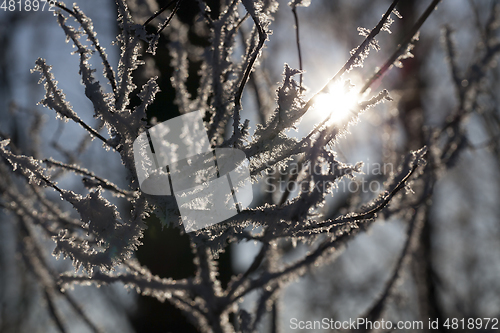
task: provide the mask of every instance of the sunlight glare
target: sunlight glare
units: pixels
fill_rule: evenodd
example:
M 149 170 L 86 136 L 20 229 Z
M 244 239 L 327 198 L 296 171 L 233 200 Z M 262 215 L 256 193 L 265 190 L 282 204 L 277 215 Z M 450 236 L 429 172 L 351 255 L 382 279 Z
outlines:
M 330 123 L 341 124 L 349 121 L 354 115 L 354 111 L 352 111 L 356 105 L 359 97 L 355 88 L 348 90 L 343 82 L 338 82 L 330 87 L 328 93 L 323 93 L 318 95 L 314 103 L 313 111 L 319 123 L 331 115 L 331 119 L 327 122 Z

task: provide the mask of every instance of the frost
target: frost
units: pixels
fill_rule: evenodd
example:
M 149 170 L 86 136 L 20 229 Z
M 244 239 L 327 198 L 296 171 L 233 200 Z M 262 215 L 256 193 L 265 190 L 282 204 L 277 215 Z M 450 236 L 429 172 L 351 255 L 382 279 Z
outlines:
M 252 17 L 255 17 L 260 19 L 262 15 L 264 15 L 262 12 L 263 4 L 262 0 L 242 0 L 242 2 L 245 7 L 245 8 Z
M 105 242 L 110 240 L 114 233 L 120 219 L 116 206 L 113 205 L 101 195 L 102 188 L 98 186 L 98 189 L 90 192 L 86 197 L 82 197 L 71 192 L 65 192 L 61 195 L 63 199 L 71 203 L 78 213 L 80 214 L 82 222 L 88 224 L 88 230 Z
M 45 183 L 46 179 L 47 179 L 43 173 L 43 169 L 39 160 L 35 160 L 32 156 L 18 155 L 12 153 L 5 148 L 9 145 L 10 141 L 9 139 L 0 141 L 0 156 L 8 161 L 12 165 L 13 171 L 18 170 L 26 176 L 29 182 L 38 185 Z
M 393 32 L 390 29 L 391 26 L 394 21 L 391 17 L 388 17 L 382 28 L 382 31 L 385 31 L 389 33 L 390 34 Z
M 405 51 L 398 57 L 394 63 L 394 67 L 395 66 L 402 69 L 403 65 L 401 61 L 406 59 L 413 58 L 414 58 L 414 55 L 410 52 L 413 50 L 414 46 L 413 44 L 408 44 Z
M 311 2 L 311 0 L 295 0 L 291 1 L 287 4 L 291 7 L 294 8 L 299 6 L 306 7 L 310 6 Z
M 70 105 L 65 99 L 65 95 L 61 90 L 57 88 L 57 82 L 51 72 L 51 66 L 47 65 L 44 59 L 37 59 L 35 68 L 31 71 L 37 71 L 41 73 L 42 77 L 39 83 L 44 83 L 44 88 L 46 93 L 44 99 L 39 103 L 52 109 L 57 112 L 58 116 L 62 117 L 64 119 L 71 119 L 77 121 L 79 120 L 79 118 Z
M 277 97 L 279 109 L 278 110 L 278 129 L 291 127 L 300 116 L 299 109 L 303 106 L 304 102 L 303 102 L 299 85 L 293 78 L 294 75 L 301 73 L 300 70 L 290 68 L 286 63 L 283 75 L 284 77 L 282 85 L 277 89 Z
M 360 27 L 357 28 L 357 29 L 360 36 L 367 37 L 371 32 L 371 30 L 366 28 Z
M 402 15 L 395 9 L 394 10 L 393 8 L 392 13 L 400 19 L 403 19 Z

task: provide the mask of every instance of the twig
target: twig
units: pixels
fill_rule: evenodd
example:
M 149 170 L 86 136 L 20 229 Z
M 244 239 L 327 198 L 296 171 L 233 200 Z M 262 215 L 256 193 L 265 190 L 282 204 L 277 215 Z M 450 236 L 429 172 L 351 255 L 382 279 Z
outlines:
M 87 170 L 76 165 L 72 165 L 50 159 L 43 159 L 42 162 L 50 166 L 56 166 L 65 169 L 70 170 L 76 173 L 93 178 L 99 182 L 102 187 L 123 195 L 124 196 L 132 198 L 134 197 L 133 192 L 123 190 L 113 183 L 105 179 L 94 174 L 94 173 Z
M 172 0 L 168 3 L 158 11 L 155 13 L 148 19 L 146 21 L 143 25 L 145 27 L 153 20 L 157 17 L 162 13 L 175 2 L 179 0 Z
M 361 90 L 359 94 L 362 94 L 378 79 L 388 70 L 392 67 L 393 64 L 406 49 L 423 24 L 437 6 L 441 0 L 433 0 L 433 2 L 428 6 L 426 10 L 421 16 L 404 39 L 396 50 L 386 62 L 366 83 Z
M 159 35 L 168 25 L 178 10 L 182 1 L 183 0 L 177 0 L 176 6 L 175 6 L 170 15 L 160 27 L 156 33 L 156 35 Z
M 53 295 L 51 295 L 45 287 L 44 291 L 44 295 L 47 302 L 48 307 L 48 311 L 50 315 L 60 332 L 63 333 L 67 332 L 62 323 L 62 319 L 58 313 L 57 312 L 55 306 L 53 298 L 52 300 Z
M 258 269 L 263 261 L 270 246 L 269 242 L 264 242 L 259 252 L 248 269 L 247 269 L 243 275 L 228 288 L 227 298 L 230 299 L 236 291 L 250 275 Z
M 240 132 L 239 128 L 240 118 L 241 104 L 241 100 L 244 88 L 247 82 L 256 60 L 260 52 L 264 45 L 265 41 L 267 37 L 267 34 L 262 27 L 257 17 L 252 16 L 252 20 L 253 19 L 257 29 L 259 37 L 259 41 L 254 51 L 246 68 L 241 82 L 235 96 L 234 120 L 233 123 L 233 136 L 236 140 Z
M 337 231 L 341 231 L 346 228 L 350 228 L 351 223 L 355 223 L 376 218 L 378 213 L 384 209 L 389 204 L 392 199 L 406 184 L 408 180 L 418 167 L 418 164 L 415 160 L 414 163 L 410 170 L 405 173 L 404 176 L 390 192 L 373 209 L 363 213 L 354 213 L 340 216 L 335 219 L 328 220 L 320 222 L 310 221 L 282 230 L 278 237 L 271 232 L 270 233 L 274 238 L 266 238 L 266 235 L 256 237 L 253 239 L 263 242 L 269 241 L 272 239 L 288 237 L 312 237 L 320 233 L 327 233 L 332 234 Z
M 89 134 L 100 139 L 101 141 L 114 150 L 116 148 L 94 129 L 88 125 L 75 113 L 64 99 L 64 95 L 57 88 L 57 82 L 50 70 L 50 66 L 47 65 L 43 59 L 38 59 L 36 63 L 43 78 L 45 79 L 47 87 L 46 96 L 42 103 L 46 106 L 52 109 L 64 117 L 66 117 L 81 125 Z M 84 55 L 83 47 L 78 40 L 73 40 L 76 46 L 78 47 L 81 57 L 85 56 Z M 57 103 L 47 103 L 49 99 Z M 53 97 L 49 95 L 53 93 Z M 62 110 L 60 108 L 62 104 Z
M 242 24 L 245 22 L 248 17 L 250 17 L 250 14 L 247 12 L 244 16 L 237 24 L 235 28 L 235 30 L 236 30 L 240 29 Z
M 65 11 L 71 15 L 76 18 L 76 13 L 68 8 L 62 3 L 60 2 L 56 2 L 55 5 L 57 7 L 64 10 Z
M 469 0 L 469 4 L 474 14 L 474 20 L 479 33 L 484 44 L 485 45 L 487 45 L 488 41 L 487 38 L 486 33 L 482 27 L 480 18 L 479 11 L 476 5 L 473 0 Z
M 115 95 L 115 99 L 117 98 L 116 94 L 118 93 L 117 89 L 117 85 L 115 76 L 106 54 L 104 50 L 97 39 L 95 33 L 89 29 L 88 23 L 82 20 L 83 13 L 75 7 L 73 11 L 67 8 L 63 3 L 57 2 L 55 5 L 68 13 L 74 17 L 79 23 L 83 28 L 92 44 L 94 46 L 102 60 L 103 64 L 105 68 L 105 75 L 110 84 Z
M 302 92 L 303 88 L 303 69 L 302 56 L 300 42 L 299 25 L 299 21 L 297 12 L 297 8 L 296 6 L 292 6 L 292 11 L 294 18 L 295 23 L 296 41 L 298 53 L 299 64 L 299 68 L 301 72 L 300 75 L 300 89 Z
M 452 76 L 453 81 L 459 98 L 460 105 L 463 105 L 464 100 L 465 96 L 465 89 L 461 83 L 462 79 L 461 79 L 456 61 L 456 55 L 455 46 L 452 40 L 452 31 L 449 26 L 445 26 L 444 36 L 445 38 L 445 47 L 449 61 L 450 68 Z
M 392 294 L 397 281 L 401 277 L 403 268 L 406 266 L 408 261 L 411 260 L 411 254 L 418 240 L 424 219 L 416 220 L 420 218 L 418 210 L 413 216 L 408 227 L 406 240 L 390 279 L 388 280 L 384 289 L 380 296 L 376 300 L 367 312 L 359 318 L 365 318 L 369 321 L 373 322 L 378 320 L 382 314 L 387 300 Z M 372 331 L 365 326 L 357 329 L 356 332 L 365 332 Z M 427 207 L 421 206 L 425 209 Z
M 23 252 L 23 257 L 25 257 L 26 263 L 31 266 L 32 271 L 44 285 L 44 289 L 47 297 L 54 298 L 56 292 L 63 296 L 68 302 L 73 309 L 89 327 L 94 332 L 102 332 L 89 318 L 83 311 L 78 303 L 68 294 L 61 291 L 61 289 L 56 286 L 55 280 L 56 272 L 50 267 L 48 263 L 42 255 L 43 252 L 36 240 L 36 238 L 29 224 L 24 218 L 20 217 L 20 222 L 21 228 L 31 243 L 24 242 L 26 243 L 24 247 L 25 251 L 30 251 L 28 255 Z M 49 308 L 51 312 L 56 313 L 54 305 L 51 307 L 49 302 Z M 50 279 L 44 278 L 45 277 L 50 277 Z
M 319 245 L 317 249 L 312 252 L 299 261 L 277 272 L 264 274 L 255 280 L 249 282 L 245 290 L 240 293 L 230 295 L 232 296 L 231 301 L 235 301 L 255 289 L 264 286 L 270 281 L 280 279 L 302 269 L 305 266 L 313 265 L 316 260 L 333 248 L 340 246 L 344 242 L 348 241 L 354 233 L 352 232 L 343 232 L 338 236 L 337 236 L 332 240 L 329 238 Z M 388 204 L 390 200 L 397 192 L 403 188 L 409 178 L 416 170 L 419 164 L 415 160 L 414 163 L 410 170 L 405 176 L 384 200 L 375 208 L 367 212 L 344 218 L 342 222 L 352 221 L 353 222 L 373 218 L 377 212 L 383 209 Z M 351 231 L 360 229 L 351 229 Z M 264 241 L 266 240 L 258 239 Z
M 349 71 L 355 62 L 362 53 L 368 48 L 370 44 L 376 36 L 380 32 L 388 18 L 395 8 L 399 0 L 394 0 L 377 25 L 369 34 L 352 55 L 340 70 L 335 74 L 333 78 L 329 80 L 327 84 L 310 99 L 303 108 L 307 111 L 313 104 L 317 96 L 328 91 L 328 88 L 330 84 L 338 80 L 345 72 Z

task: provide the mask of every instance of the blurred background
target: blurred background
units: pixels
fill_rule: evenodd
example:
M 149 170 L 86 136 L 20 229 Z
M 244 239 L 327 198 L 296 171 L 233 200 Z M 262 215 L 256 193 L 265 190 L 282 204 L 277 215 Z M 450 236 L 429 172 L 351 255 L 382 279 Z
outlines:
M 498 95 L 500 91 L 498 66 L 495 58 L 490 65 L 492 69 L 482 85 L 485 93 L 476 99 L 475 112 L 468 115 L 464 127 L 468 144 L 450 170 L 443 170 L 435 187 L 420 250 L 412 254 L 417 258 L 407 268 L 383 316 L 387 320 L 425 320 L 429 318 L 500 318 L 500 117 Z M 453 28 L 457 51 L 455 61 L 464 76 L 480 53 L 487 24 L 498 24 L 489 20 L 499 1 L 479 0 L 444 0 L 424 25 L 413 50 L 414 57 L 403 61 L 403 68 L 394 68 L 371 87 L 376 91 L 387 88 L 395 101 L 380 105 L 364 114 L 334 146 L 341 160 L 347 163 L 365 162 L 364 173 L 351 182 L 375 181 L 381 184 L 389 175 L 373 171 L 373 166 L 389 163 L 387 151 L 401 155 L 422 146 L 428 129 L 442 124 L 460 104 L 443 41 L 443 27 Z M 0 132 L 9 134 L 16 145 L 40 158 L 50 157 L 81 165 L 125 188 L 126 175 L 118 155 L 106 152 L 98 141 L 88 141 L 85 151 L 77 151 L 87 134 L 77 125 L 55 119 L 53 112 L 37 105 L 44 95 L 38 74 L 29 73 L 38 57 L 45 58 L 70 103 L 83 120 L 94 125 L 92 105 L 85 96 L 78 72 L 78 58 L 50 11 L 12 11 L 0 9 Z M 367 232 L 356 237 L 336 260 L 306 275 L 287 287 L 280 300 L 280 320 L 283 333 L 290 330 L 290 320 L 350 319 L 365 313 L 382 290 L 394 267 L 405 240 L 405 222 L 396 216 L 386 220 L 380 220 Z M 320 90 L 349 57 L 349 51 L 362 42 L 357 27 L 373 28 L 392 1 L 380 0 L 312 0 L 310 7 L 298 7 L 306 98 Z M 128 291 L 121 284 L 100 287 L 81 286 L 69 291 L 79 302 L 83 311 L 105 332 L 197 332 L 182 313 L 169 304 Z M 0 207 L 0 332 L 57 332 L 41 289 L 16 253 L 20 233 L 14 219 Z M 258 108 L 273 109 L 275 91 L 282 78 L 284 63 L 299 69 L 293 14 L 286 1 L 279 0 L 279 9 L 270 28 L 273 32 L 260 60 L 260 69 L 254 73 L 243 99 L 243 119 L 250 119 L 250 133 L 262 120 Z M 162 227 L 156 216 L 149 218 L 143 244 L 136 254 L 140 262 L 162 277 L 183 278 L 195 274 L 188 237 L 176 228 Z M 431 1 L 403 0 L 397 8 L 404 19 L 396 19 L 391 28 L 392 34 L 383 33 L 378 38 L 381 51 L 372 51 L 362 67 L 356 68 L 344 77 L 359 87 L 385 62 Z M 148 113 L 148 120 L 164 121 L 179 115 L 170 81 L 173 71 L 167 46 L 170 41 L 160 38 L 157 54 L 144 56 L 145 65 L 136 70 L 136 85 L 140 86 L 157 74 L 161 91 Z M 100 42 L 106 49 L 111 65 L 116 69 L 119 49 L 112 44 L 118 31 L 114 1 L 84 0 L 77 3 L 92 20 Z M 231 275 L 245 272 L 258 251 L 259 243 L 230 244 L 218 260 L 221 282 L 226 285 Z M 198 5 L 191 1 L 183 1 L 178 14 L 179 19 L 190 27 L 190 41 L 197 46 L 208 46 L 208 36 L 200 29 Z M 61 312 L 67 332 L 93 331 L 76 315 L 61 303 L 57 310 Z M 134 17 L 142 24 L 151 8 L 160 8 L 169 1 L 145 0 L 131 3 Z M 318 121 L 322 109 L 305 115 L 294 135 L 302 138 Z M 57 180 L 61 187 L 71 187 L 81 194 L 86 189 L 78 177 L 63 175 Z M 199 63 L 190 62 L 188 90 L 194 97 L 197 92 Z M 346 185 L 340 187 L 327 202 L 326 209 L 333 209 L 347 198 Z M 254 205 L 265 203 L 268 198 L 263 184 L 254 184 Z M 300 244 L 286 249 L 284 254 L 289 261 L 308 250 Z M 56 271 L 70 270 L 71 262 L 46 257 Z M 219 0 L 206 0 L 216 17 L 220 7 Z M 241 306 L 251 310 L 254 296 L 250 295 Z M 358 197 L 366 203 L 377 193 L 367 193 Z M 40 143 L 28 139 L 34 131 L 39 131 Z M 48 239 L 45 243 L 49 254 L 55 245 Z M 269 322 L 263 321 L 261 331 L 270 331 Z M 96 62 L 97 74 L 101 75 L 102 65 Z M 118 199 L 109 197 L 117 205 L 123 204 Z M 422 269 L 426 270 L 426 278 L 420 278 Z

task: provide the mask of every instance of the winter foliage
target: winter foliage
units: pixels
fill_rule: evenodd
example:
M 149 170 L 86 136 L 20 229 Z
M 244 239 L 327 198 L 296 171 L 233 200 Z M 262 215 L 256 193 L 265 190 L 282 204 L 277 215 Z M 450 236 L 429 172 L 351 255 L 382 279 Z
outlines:
M 46 298 L 50 304 L 61 291 L 92 330 L 100 331 L 64 291 L 75 284 L 108 284 L 121 281 L 127 288 L 176 305 L 203 332 L 256 332 L 265 313 L 274 307 L 282 288 L 307 272 L 336 258 L 347 243 L 378 220 L 398 216 L 408 222 L 407 242 L 400 255 L 400 261 L 380 296 L 364 316 L 374 319 L 380 318 L 382 310 L 418 241 L 435 183 L 447 169 L 452 167 L 468 143 L 463 125 L 483 90 L 483 81 L 500 49 L 498 42 L 488 35 L 476 61 L 467 72 L 457 67 L 451 30 L 446 30 L 444 37 L 460 106 L 442 124 L 427 129 L 425 138 L 417 149 L 391 155 L 400 167 L 384 181 L 384 191 L 357 206 L 348 204 L 363 197 L 358 193 L 352 193 L 339 213 L 332 216 L 321 209 L 339 182 L 361 173 L 362 163 L 346 164 L 339 157 L 335 144 L 371 109 L 394 100 L 387 89 L 372 90 L 372 84 L 393 66 L 402 67 L 418 43 L 417 32 L 440 1 L 433 1 L 388 61 L 368 79 L 364 87 L 353 87 L 345 77 L 350 71 L 363 65 L 371 50 L 380 50 L 377 35 L 391 32 L 390 27 L 394 20 L 405 20 L 395 8 L 399 0 L 393 2 L 374 28 L 357 28 L 364 40 L 353 50 L 343 66 L 322 89 L 307 100 L 302 80 L 303 70 L 284 63 L 281 82 L 275 93 L 275 106 L 259 114 L 262 123 L 254 124 L 243 118 L 242 96 L 250 87 L 249 81 L 260 65 L 259 61 L 272 34 L 271 24 L 278 11 L 296 10 L 310 5 L 310 1 L 291 1 L 288 8 L 279 8 L 276 0 L 228 0 L 216 19 L 205 1 L 172 1 L 156 15 L 143 11 L 135 1 L 116 0 L 119 28 L 115 46 L 120 48 L 119 64 L 113 68 L 89 18 L 75 5 L 71 8 L 59 3 L 55 19 L 74 48 L 85 95 L 92 103 L 94 116 L 103 125 L 96 129 L 82 120 L 69 102 L 51 70 L 54 65 L 39 57 L 33 68 L 46 92 L 39 104 L 54 111 L 56 117 L 79 124 L 93 140 L 100 140 L 109 154 L 118 154 L 128 175 L 129 187 L 123 188 L 72 162 L 32 156 L 14 145 L 7 134 L 1 133 L 0 150 L 0 205 L 20 227 L 24 236 L 19 250 L 41 284 L 47 287 Z M 249 160 L 252 180 L 258 189 L 275 170 L 288 170 L 287 184 L 298 180 L 308 185 L 297 192 L 285 191 L 277 200 L 263 193 L 257 204 L 226 221 L 189 234 L 197 272 L 190 278 L 178 280 L 154 275 L 134 258 L 134 252 L 140 246 L 148 215 L 155 214 L 167 225 L 183 228 L 174 200 L 141 192 L 134 164 L 133 141 L 154 123 L 148 121 L 147 112 L 159 92 L 158 77 L 152 77 L 140 88 L 134 84 L 134 72 L 144 64 L 142 57 L 147 52 L 153 54 L 158 51 L 158 41 L 167 36 L 171 66 L 178 69 L 170 79 L 175 92 L 175 102 L 181 114 L 201 109 L 205 116 L 205 125 L 212 147 L 240 148 Z M 339 82 L 348 91 L 356 91 L 357 100 L 346 122 L 333 122 L 329 115 L 301 138 L 291 135 L 290 129 L 296 128 L 320 95 Z M 218 279 L 217 257 L 231 244 L 249 240 L 261 243 L 260 251 L 245 273 L 233 276 L 226 289 Z M 197 2 L 203 27 L 208 31 L 210 46 L 205 48 L 190 44 L 187 26 L 174 15 L 181 6 L 192 6 Z M 40 232 L 55 243 L 53 256 L 71 259 L 75 270 L 61 273 L 54 270 L 41 257 Z M 59 186 L 56 175 L 60 171 L 81 176 L 88 191 L 82 194 Z M 307 244 L 308 252 L 291 263 L 282 259 L 284 242 Z M 198 89 L 195 98 L 188 92 L 187 79 L 192 58 L 200 62 Z M 255 313 L 240 309 L 240 301 L 253 291 L 259 294 Z M 99 81 L 90 59 L 99 58 L 103 65 L 104 83 Z M 119 209 L 103 195 L 106 191 L 128 203 Z M 488 33 L 496 29 L 497 12 L 493 12 Z M 252 20 L 252 31 L 242 31 L 243 22 Z M 50 201 L 48 193 L 59 194 L 60 202 Z M 318 167 L 319 172 L 306 172 L 306 164 Z M 64 329 L 55 311 L 52 315 L 60 330 Z M 131 106 L 132 97 L 140 98 L 140 106 Z M 294 173 L 289 168 L 293 163 L 303 167 Z M 238 43 L 244 47 L 243 55 L 237 56 Z M 148 24 L 156 26 L 155 32 L 147 28 Z

